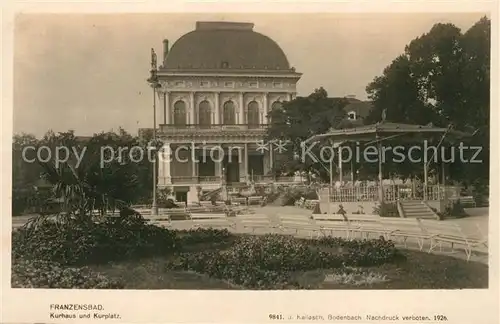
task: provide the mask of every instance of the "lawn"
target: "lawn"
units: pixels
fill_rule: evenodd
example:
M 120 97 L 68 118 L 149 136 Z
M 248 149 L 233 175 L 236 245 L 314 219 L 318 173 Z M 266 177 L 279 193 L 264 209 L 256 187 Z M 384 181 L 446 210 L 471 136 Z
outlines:
M 57 224 L 48 219 L 34 226 L 20 228 L 13 232 L 13 251 L 12 286 L 18 288 L 143 289 L 379 289 L 443 289 L 488 288 L 488 265 L 480 263 L 469 262 L 453 257 L 399 249 L 394 243 L 383 238 L 351 241 L 336 237 L 326 237 L 318 239 L 303 239 L 286 235 L 269 234 L 263 235 L 234 235 L 227 230 L 201 229 L 175 231 L 147 224 L 142 218 L 111 219 L 98 223 L 74 223 L 70 221 Z
M 481 263 L 469 262 L 449 256 L 437 255 L 416 251 L 402 250 L 406 260 L 374 266 L 362 267 L 349 267 L 340 269 L 323 269 L 303 271 L 298 271 L 292 274 L 293 280 L 299 281 L 303 287 L 311 289 L 445 289 L 488 288 L 488 266 Z M 134 261 L 115 262 L 104 265 L 92 266 L 92 270 L 103 274 L 110 278 L 125 282 L 125 289 L 247 289 L 241 286 L 220 279 L 212 278 L 208 275 L 194 272 L 169 269 L 169 264 L 180 256 L 148 258 Z M 189 246 L 190 253 L 209 250 L 218 251 L 226 250 L 228 246 L 222 246 L 202 243 Z

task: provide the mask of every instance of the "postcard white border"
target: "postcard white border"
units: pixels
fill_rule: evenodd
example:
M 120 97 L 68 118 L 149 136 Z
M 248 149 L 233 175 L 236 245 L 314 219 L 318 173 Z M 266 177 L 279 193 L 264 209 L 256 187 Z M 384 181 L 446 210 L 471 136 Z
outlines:
M 492 21 L 491 125 L 499 121 L 498 78 L 499 33 L 498 28 L 498 3 L 473 1 L 423 2 L 355 1 L 336 3 L 330 1 L 302 3 L 290 1 L 260 2 L 212 1 L 189 2 L 171 1 L 163 3 L 151 1 L 109 1 L 91 3 L 82 1 L 56 2 L 31 1 L 14 3 L 5 6 L 2 15 L 2 160 L 1 164 L 2 196 L 2 259 L 1 272 L 2 302 L 1 321 L 5 323 L 47 323 L 68 322 L 68 320 L 50 320 L 48 316 L 50 303 L 101 303 L 109 312 L 122 314 L 120 322 L 130 323 L 177 322 L 230 322 L 261 323 L 270 322 L 268 314 L 333 314 L 340 315 L 355 314 L 405 314 L 426 315 L 442 314 L 448 317 L 448 323 L 498 323 L 499 223 L 496 213 L 500 208 L 498 199 L 490 199 L 490 265 L 489 290 L 414 290 L 374 291 L 370 290 L 330 291 L 147 291 L 118 290 L 114 291 L 10 289 L 10 240 L 11 226 L 10 207 L 11 185 L 12 94 L 13 78 L 13 21 L 15 13 L 68 12 L 80 13 L 169 12 L 233 12 L 274 12 L 367 12 L 490 12 Z M 499 197 L 498 163 L 491 163 L 491 197 Z M 492 127 L 491 161 L 499 161 L 497 142 L 499 127 Z

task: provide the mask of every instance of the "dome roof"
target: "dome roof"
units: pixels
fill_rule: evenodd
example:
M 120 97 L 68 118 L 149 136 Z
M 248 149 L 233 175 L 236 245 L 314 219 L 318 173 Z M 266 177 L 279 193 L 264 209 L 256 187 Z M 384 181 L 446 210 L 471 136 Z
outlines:
M 168 52 L 163 68 L 169 70 L 188 70 L 192 69 L 203 70 L 275 70 L 289 71 L 290 67 L 286 55 L 276 42 L 264 35 L 253 31 L 253 24 L 249 23 L 213 22 L 197 22 L 195 30 L 186 34 L 176 41 Z

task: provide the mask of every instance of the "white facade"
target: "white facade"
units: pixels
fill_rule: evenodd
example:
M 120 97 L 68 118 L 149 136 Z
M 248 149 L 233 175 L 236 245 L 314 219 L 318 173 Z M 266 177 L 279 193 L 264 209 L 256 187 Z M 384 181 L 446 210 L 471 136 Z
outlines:
M 178 192 L 189 192 L 188 197 L 194 195 L 194 187 L 201 186 L 203 191 L 213 190 L 221 186 L 222 182 L 230 183 L 273 180 L 269 173 L 273 165 L 273 155 L 271 150 L 258 150 L 259 144 L 263 140 L 269 121 L 267 117 L 273 106 L 294 99 L 296 95 L 296 84 L 301 75 L 293 69 L 276 70 L 250 69 L 198 69 L 168 68 L 168 48 L 166 48 L 164 62 L 166 68 L 160 67 L 157 74 L 161 87 L 157 89 L 159 100 L 158 109 L 162 111 L 162 119 L 159 126 L 158 137 L 165 143 L 166 151 L 160 152 L 158 180 L 159 187 L 169 187 Z

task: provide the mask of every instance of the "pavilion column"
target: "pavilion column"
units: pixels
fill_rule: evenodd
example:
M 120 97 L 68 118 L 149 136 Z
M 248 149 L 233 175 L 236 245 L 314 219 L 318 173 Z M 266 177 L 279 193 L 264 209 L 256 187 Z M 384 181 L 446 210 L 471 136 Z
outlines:
M 447 195 L 446 186 L 445 168 L 445 166 L 444 161 L 442 161 L 441 164 L 441 172 L 442 182 L 443 194 L 442 198 L 445 202 L 447 198 L 446 195 Z
M 243 124 L 245 123 L 244 108 L 244 96 L 243 92 L 240 92 L 239 95 L 239 117 L 238 124 Z
M 340 145 L 338 148 L 338 156 L 339 174 L 339 181 L 342 187 L 343 178 L 342 161 L 342 149 Z
M 427 196 L 428 178 L 428 167 L 427 163 L 426 154 L 424 154 L 424 183 L 423 200 L 425 201 L 427 200 Z
M 378 144 L 378 175 L 379 189 L 378 187 L 379 193 L 379 202 L 382 203 L 384 202 L 384 197 L 383 182 L 382 163 L 382 143 L 379 139 Z
M 354 178 L 354 166 L 355 168 L 354 162 L 354 158 L 351 157 L 351 178 L 352 184 L 353 186 L 355 181 Z
M 221 124 L 220 115 L 220 104 L 219 102 L 220 94 L 219 92 L 215 92 L 214 95 L 215 100 L 214 101 L 215 107 L 214 112 L 215 110 L 214 117 L 214 124 L 216 125 Z
M 289 93 L 287 95 L 287 100 L 290 101 L 292 100 L 292 95 L 293 94 Z
M 332 151 L 332 155 L 330 158 L 329 174 L 330 178 L 329 181 L 328 200 L 328 214 L 331 215 L 332 213 L 332 207 L 333 187 L 333 172 L 334 168 L 333 167 L 333 163 L 334 159 L 333 150 Z

